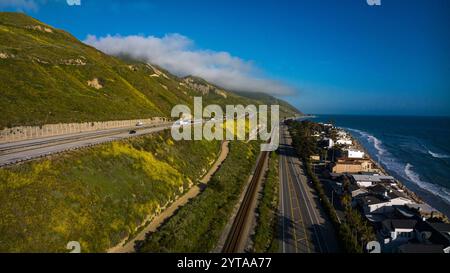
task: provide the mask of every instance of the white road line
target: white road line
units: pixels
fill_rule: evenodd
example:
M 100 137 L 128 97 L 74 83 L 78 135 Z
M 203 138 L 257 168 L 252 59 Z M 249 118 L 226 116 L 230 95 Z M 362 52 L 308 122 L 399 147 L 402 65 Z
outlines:
M 280 157 L 279 164 L 279 172 L 280 176 L 279 176 L 281 180 L 280 183 L 281 208 L 282 220 L 282 245 L 283 253 L 286 253 L 285 231 L 285 220 L 284 201 L 284 197 L 283 199 L 284 193 L 283 187 L 284 181 L 283 183 L 283 178 L 282 167 L 281 169 L 282 161 Z
M 314 234 L 318 243 L 318 244 L 320 251 L 321 253 L 322 251 L 322 249 L 320 241 L 317 232 L 318 234 L 317 228 L 314 221 L 312 216 L 311 215 L 310 208 L 308 204 L 311 200 L 309 198 L 307 199 L 303 191 L 297 176 L 298 175 L 294 166 L 294 175 L 295 181 L 296 181 L 300 191 L 300 193 L 302 196 L 304 198 L 307 212 L 312 224 L 313 224 Z M 316 221 L 317 223 L 317 219 L 315 219 Z M 292 165 L 292 160 L 291 163 Z
M 303 190 L 307 191 L 301 187 L 300 182 L 297 178 L 302 176 L 298 173 L 297 174 L 297 169 L 294 164 L 292 160 L 292 158 L 290 158 L 290 163 L 294 172 L 294 176 L 300 191 L 300 192 L 305 200 L 307 200 L 306 196 L 305 198 L 305 193 L 308 197 L 308 201 L 312 201 L 311 196 L 308 195 L 306 191 L 306 194 Z M 313 225 L 314 230 L 314 234 L 317 240 L 320 251 L 322 252 L 322 249 L 321 242 L 319 239 L 317 227 Z M 308 206 L 308 202 L 305 202 L 306 208 L 308 212 L 308 215 L 312 223 L 314 223 L 313 216 L 312 218 L 310 209 L 311 210 L 310 206 Z M 319 224 L 321 223 L 318 220 L 317 216 L 313 210 L 314 217 L 316 222 Z M 323 239 L 323 235 L 321 232 L 322 237 Z

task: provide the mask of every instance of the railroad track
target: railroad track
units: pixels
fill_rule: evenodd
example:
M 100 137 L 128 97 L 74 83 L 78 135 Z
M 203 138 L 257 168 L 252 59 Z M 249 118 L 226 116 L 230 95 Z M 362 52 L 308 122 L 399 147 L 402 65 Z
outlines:
M 263 174 L 264 166 L 266 160 L 269 152 L 261 152 L 257 165 L 255 169 L 254 174 L 247 189 L 244 197 L 240 207 L 237 213 L 229 233 L 222 250 L 223 253 L 235 253 L 242 252 L 246 242 L 247 236 L 243 232 L 249 222 L 248 220 L 250 216 L 251 211 L 252 203 L 256 196 L 258 188 L 258 183 Z

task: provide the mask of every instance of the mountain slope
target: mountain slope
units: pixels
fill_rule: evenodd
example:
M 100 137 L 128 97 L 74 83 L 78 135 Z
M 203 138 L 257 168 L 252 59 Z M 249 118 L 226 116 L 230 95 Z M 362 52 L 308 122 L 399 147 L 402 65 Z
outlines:
M 156 116 L 169 117 L 172 107 L 177 104 L 192 105 L 193 96 L 203 95 L 206 103 L 229 104 L 240 104 L 256 103 L 255 98 L 245 98 L 227 91 L 205 93 L 190 85 L 185 81 L 156 66 L 140 62 L 121 59 L 107 55 L 90 46 L 84 44 L 68 33 L 54 28 L 24 14 L 1 12 L 0 17 L 0 128 L 24 125 L 38 125 L 54 123 L 150 118 Z
M 260 104 L 273 105 L 277 105 L 277 103 L 280 107 L 280 116 L 289 117 L 291 117 L 297 115 L 303 115 L 303 113 L 287 102 L 283 100 L 279 99 L 267 94 L 258 92 L 233 92 L 236 94 L 242 97 L 248 98 L 249 99 L 258 101 Z

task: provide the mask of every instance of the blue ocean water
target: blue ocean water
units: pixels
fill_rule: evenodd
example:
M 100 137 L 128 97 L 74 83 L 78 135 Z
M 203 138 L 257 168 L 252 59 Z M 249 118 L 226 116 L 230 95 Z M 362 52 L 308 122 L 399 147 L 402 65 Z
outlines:
M 375 116 L 327 115 L 320 115 L 312 120 L 318 122 L 332 122 L 337 126 L 347 129 L 367 150 L 374 160 L 378 161 L 385 169 L 417 194 L 430 205 L 449 216 L 450 212 L 450 117 L 425 117 Z

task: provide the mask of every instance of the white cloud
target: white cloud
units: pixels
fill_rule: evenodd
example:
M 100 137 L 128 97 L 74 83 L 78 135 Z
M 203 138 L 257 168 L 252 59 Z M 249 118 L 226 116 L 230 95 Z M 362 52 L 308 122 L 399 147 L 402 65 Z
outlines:
M 226 52 L 220 52 L 208 50 L 200 50 L 195 48 L 193 41 L 186 37 L 179 34 L 170 34 L 161 38 L 153 36 L 115 36 L 97 37 L 89 34 L 84 42 L 108 54 L 116 55 L 121 54 L 125 54 L 161 66 L 179 76 L 183 76 L 192 75 L 201 77 L 211 82 L 230 90 L 258 92 L 280 95 L 293 94 L 294 88 L 283 83 L 266 77 L 250 62 L 233 56 Z
M 21 11 L 23 10 L 30 11 L 37 11 L 38 9 L 38 3 L 34 0 L 0 0 L 0 8 L 14 8 Z

